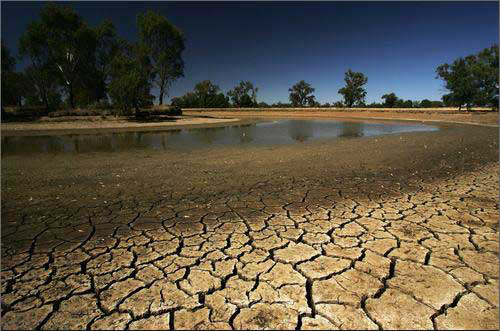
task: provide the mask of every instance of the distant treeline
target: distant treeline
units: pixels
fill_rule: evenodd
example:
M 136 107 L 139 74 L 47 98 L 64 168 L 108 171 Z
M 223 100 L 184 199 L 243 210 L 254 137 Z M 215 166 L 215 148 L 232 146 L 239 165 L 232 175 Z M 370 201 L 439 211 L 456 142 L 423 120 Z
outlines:
M 21 72 L 15 70 L 16 60 L 2 41 L 1 49 L 2 65 L 2 106 L 15 106 L 19 109 L 43 109 L 50 111 L 65 109 L 112 109 L 116 114 L 140 113 L 140 109 L 151 107 L 155 98 L 150 92 L 153 87 L 158 88 L 160 106 L 174 80 L 184 76 L 184 62 L 182 56 L 185 46 L 184 34 L 159 13 L 148 11 L 137 15 L 137 42 L 132 43 L 117 35 L 112 21 L 106 20 L 96 27 L 91 27 L 70 7 L 49 2 L 40 13 L 40 20 L 30 23 L 18 42 L 20 57 L 29 59 L 30 65 Z M 398 108 L 465 107 L 469 109 L 474 106 L 498 108 L 499 76 L 499 50 L 497 44 L 476 54 L 457 59 L 451 64 L 443 64 L 436 69 L 437 78 L 442 79 L 448 92 L 440 101 L 423 100 L 419 101 L 399 99 L 393 92 L 382 95 L 383 103 L 365 104 L 366 92 L 364 87 L 369 80 L 363 73 L 347 70 L 344 79 L 346 85 L 337 91 L 344 97 L 342 101 L 320 104 L 313 94 L 315 90 L 310 84 L 302 80 L 289 88 L 289 102 L 270 104 L 256 101 L 258 89 L 252 82 L 243 81 L 225 94 L 214 84 L 208 80 L 197 83 L 193 91 L 171 99 L 171 105 L 178 108 L 277 107 L 349 107 Z

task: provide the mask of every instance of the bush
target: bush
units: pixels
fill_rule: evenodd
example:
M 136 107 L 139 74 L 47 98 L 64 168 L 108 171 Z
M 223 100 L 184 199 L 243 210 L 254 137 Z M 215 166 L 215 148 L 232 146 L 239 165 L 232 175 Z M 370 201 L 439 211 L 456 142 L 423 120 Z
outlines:
M 91 103 L 88 107 L 89 110 L 109 110 L 112 108 L 108 100 L 106 99 L 102 99 L 102 100 Z
M 181 116 L 182 114 L 182 109 L 178 106 L 170 106 L 168 110 L 167 111 L 167 115 L 172 116 Z

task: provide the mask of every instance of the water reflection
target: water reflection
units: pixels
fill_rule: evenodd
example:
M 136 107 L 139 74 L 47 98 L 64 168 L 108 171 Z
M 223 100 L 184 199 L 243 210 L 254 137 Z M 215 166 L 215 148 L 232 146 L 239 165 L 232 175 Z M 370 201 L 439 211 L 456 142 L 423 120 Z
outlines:
M 291 121 L 289 127 L 289 134 L 292 139 L 299 142 L 304 142 L 310 138 L 312 138 L 314 130 L 313 129 L 312 123 L 307 121 Z
M 357 122 L 345 122 L 341 124 L 341 132 L 338 137 L 348 138 L 352 138 L 361 137 L 363 136 L 363 123 Z
M 172 149 L 191 149 L 214 145 L 263 145 L 284 144 L 296 142 L 304 142 L 321 138 L 349 138 L 366 137 L 385 134 L 420 131 L 437 131 L 437 127 L 420 124 L 383 123 L 365 122 L 348 122 L 328 120 L 279 120 L 252 124 L 210 128 L 198 128 L 163 131 L 143 131 L 112 133 L 50 136 L 22 136 L 2 137 L 2 155 L 27 155 L 45 153 L 57 154 L 64 153 L 117 152 L 135 149 L 145 149 L 161 151 Z

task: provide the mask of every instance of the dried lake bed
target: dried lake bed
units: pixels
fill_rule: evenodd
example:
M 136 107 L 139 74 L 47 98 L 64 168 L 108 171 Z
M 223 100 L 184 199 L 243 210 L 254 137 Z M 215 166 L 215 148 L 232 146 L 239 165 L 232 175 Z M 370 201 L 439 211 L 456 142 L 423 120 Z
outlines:
M 389 127 L 378 122 L 343 122 L 325 129 L 326 121 L 287 121 L 266 128 L 266 122 L 200 130 L 172 144 L 171 131 L 152 133 L 149 139 L 134 139 L 113 145 L 112 138 L 102 138 L 99 150 L 84 140 L 78 146 L 78 136 L 47 150 L 36 150 L 41 143 L 26 143 L 13 147 L 2 142 L 2 328 L 7 329 L 59 328 L 82 329 L 141 328 L 184 329 L 414 329 L 498 329 L 498 128 L 444 123 L 400 123 Z M 281 130 L 283 134 L 271 141 L 261 141 Z

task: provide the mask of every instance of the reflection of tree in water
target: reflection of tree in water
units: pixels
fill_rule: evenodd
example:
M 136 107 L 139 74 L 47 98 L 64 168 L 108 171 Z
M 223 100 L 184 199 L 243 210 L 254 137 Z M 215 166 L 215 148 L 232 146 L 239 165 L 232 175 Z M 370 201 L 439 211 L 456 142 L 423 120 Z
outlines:
M 341 132 L 339 136 L 340 137 L 350 138 L 361 137 L 363 136 L 363 123 L 351 122 L 342 122 L 341 125 Z
M 170 130 L 163 132 L 162 131 L 161 138 L 163 150 L 166 150 L 167 146 L 173 142 L 170 140 L 176 136 L 179 136 L 182 130 L 178 129 L 174 129 L 176 130 Z
M 86 152 L 101 151 L 105 152 L 112 151 L 112 134 L 99 134 L 97 135 L 74 135 L 70 136 L 70 140 L 63 139 L 63 143 L 65 147 L 65 151 L 75 151 L 79 153 Z
M 225 127 L 216 127 L 214 128 L 192 129 L 189 130 L 190 133 L 202 142 L 206 144 L 211 144 L 213 143 L 224 134 Z
M 235 140 L 238 139 L 240 143 L 249 143 L 253 141 L 255 137 L 255 132 L 256 128 L 255 124 L 244 124 L 246 125 L 235 126 L 231 127 Z
M 289 125 L 289 134 L 292 139 L 296 141 L 303 142 L 312 137 L 313 137 L 313 129 L 312 124 L 308 121 L 291 121 Z

